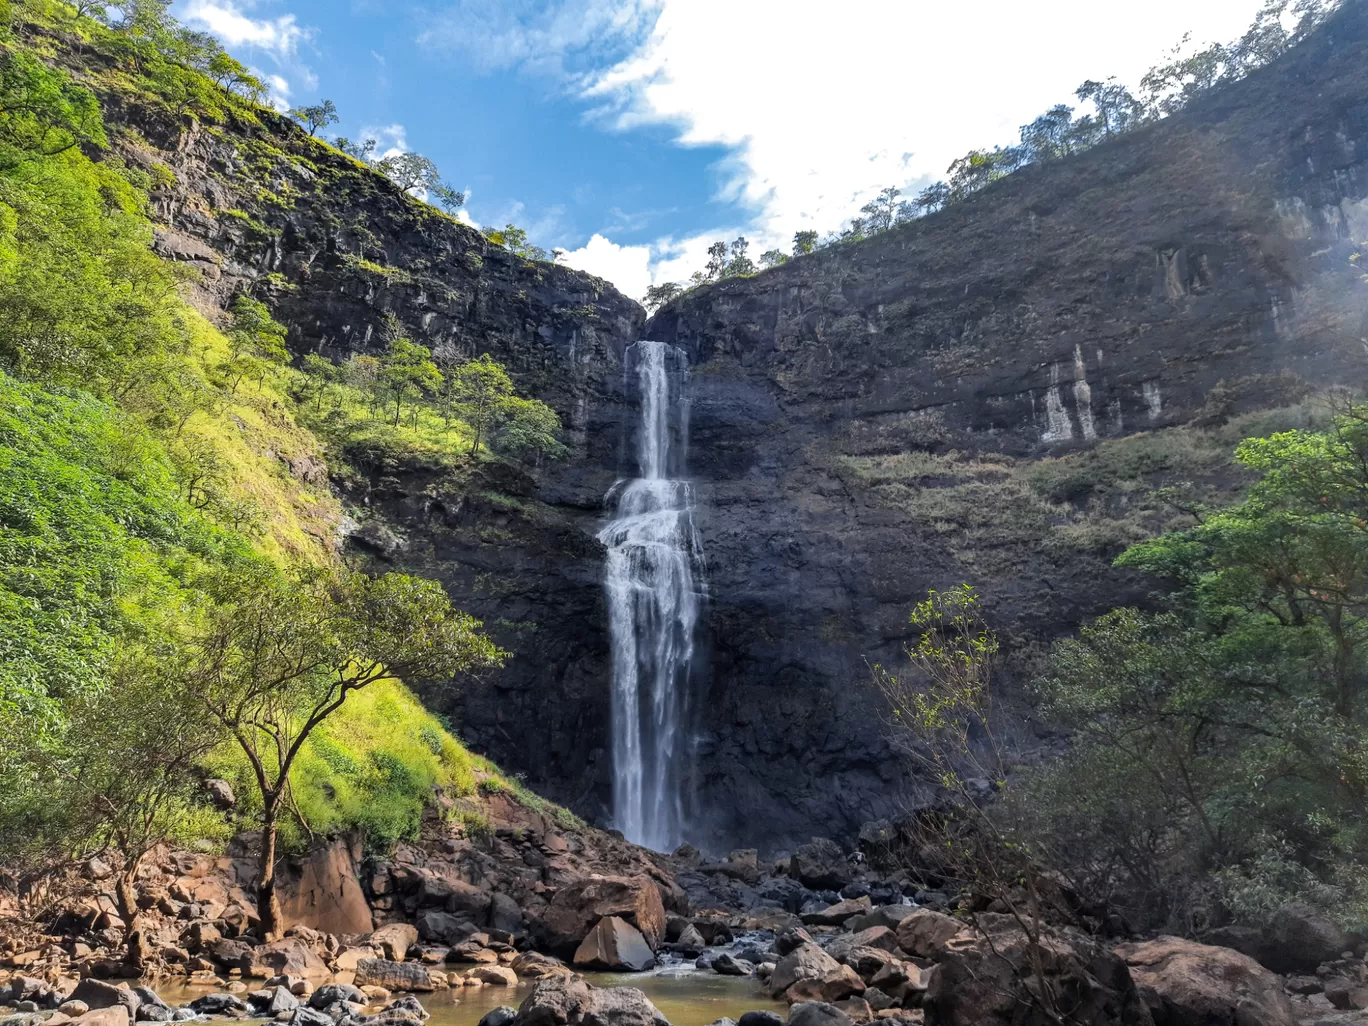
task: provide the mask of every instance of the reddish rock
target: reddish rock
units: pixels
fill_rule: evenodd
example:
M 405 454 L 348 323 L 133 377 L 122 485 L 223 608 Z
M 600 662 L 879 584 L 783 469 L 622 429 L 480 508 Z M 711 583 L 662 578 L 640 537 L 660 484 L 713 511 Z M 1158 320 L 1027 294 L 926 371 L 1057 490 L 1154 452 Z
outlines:
M 371 911 L 356 874 L 361 854 L 359 841 L 338 839 L 304 859 L 297 872 L 286 875 L 280 886 L 281 907 L 286 926 L 303 925 L 328 933 L 340 935 L 368 934 L 374 927 Z
M 962 936 L 968 936 L 970 932 L 964 923 L 950 916 L 927 909 L 917 909 L 913 914 L 903 919 L 897 927 L 896 936 L 900 947 L 910 955 L 926 958 L 936 958 L 948 943 Z
M 655 956 L 642 934 L 633 925 L 614 915 L 600 920 L 579 945 L 573 957 L 573 964 L 579 968 L 608 971 L 643 971 L 655 966 Z
M 369 986 L 381 987 L 390 991 L 408 991 L 425 992 L 435 990 L 437 985 L 430 970 L 425 966 L 415 963 L 402 963 L 381 959 L 361 959 L 355 972 L 354 985 L 359 988 Z
M 632 877 L 589 876 L 576 880 L 560 888 L 551 902 L 531 925 L 539 947 L 561 957 L 572 957 L 579 944 L 600 920 L 611 916 L 619 918 L 635 927 L 654 951 L 659 946 L 665 934 L 665 913 L 658 888 L 648 876 Z
M 1284 992 L 1281 980 L 1250 957 L 1229 949 L 1202 944 L 1166 935 L 1148 942 L 1120 946 L 1116 952 L 1127 962 L 1132 977 L 1158 1021 L 1167 1026 L 1206 1026 L 1211 1023 L 1237 1023 L 1241 1026 L 1292 1026 L 1294 1020 L 1291 1003 Z
M 392 923 L 381 927 L 369 936 L 369 943 L 383 952 L 387 959 L 401 963 L 406 957 L 408 950 L 418 944 L 419 932 L 413 925 L 406 923 Z

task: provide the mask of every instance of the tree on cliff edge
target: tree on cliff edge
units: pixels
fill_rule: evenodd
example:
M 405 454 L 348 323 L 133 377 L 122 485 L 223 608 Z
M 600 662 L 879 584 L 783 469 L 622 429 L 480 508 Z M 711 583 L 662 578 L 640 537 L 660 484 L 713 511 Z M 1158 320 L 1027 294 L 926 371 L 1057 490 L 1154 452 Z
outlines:
M 279 937 L 283 924 L 275 878 L 279 817 L 288 797 L 292 767 L 309 737 L 356 692 L 384 679 L 401 678 L 447 681 L 464 672 L 500 664 L 505 654 L 479 632 L 480 622 L 453 608 L 440 584 L 393 573 L 375 577 L 345 570 L 308 567 L 283 575 L 268 571 L 226 573 L 212 585 L 219 602 L 190 658 L 185 680 L 189 691 L 200 695 L 209 713 L 244 753 L 260 795 L 262 834 L 258 856 L 257 901 L 264 936 Z

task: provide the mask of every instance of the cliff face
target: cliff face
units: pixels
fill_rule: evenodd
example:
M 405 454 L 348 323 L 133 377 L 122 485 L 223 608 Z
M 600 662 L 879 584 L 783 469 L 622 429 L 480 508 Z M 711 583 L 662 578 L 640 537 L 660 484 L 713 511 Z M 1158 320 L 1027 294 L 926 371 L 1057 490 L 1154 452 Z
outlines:
M 563 415 L 574 456 L 537 477 L 491 467 L 458 484 L 436 467 L 378 463 L 349 485 L 349 498 L 376 523 L 356 537 L 355 555 L 438 577 L 517 654 L 506 669 L 454 696 L 429 693 L 470 743 L 586 817 L 603 817 L 609 796 L 609 664 L 598 531 L 634 405 L 622 375 L 622 352 L 641 334 L 686 348 L 693 364 L 690 464 L 710 571 L 696 779 L 700 841 L 749 841 L 773 849 L 896 811 L 902 784 L 865 681 L 868 662 L 894 660 L 908 635 L 907 609 L 930 588 L 973 582 L 1012 651 L 1008 677 L 1017 680 L 1047 642 L 1110 606 L 1143 598 L 1148 585 L 1110 569 L 1125 544 L 1175 521 L 1152 488 L 1192 480 L 1202 496 L 1221 498 L 1240 482 L 1227 454 L 1241 434 L 1300 422 L 1310 390 L 1361 381 L 1368 341 L 1368 288 L 1357 260 L 1368 234 L 1368 11 L 1356 1 L 1329 28 L 1282 61 L 1176 117 L 1069 160 L 1026 170 L 950 210 L 860 244 L 829 249 L 768 273 L 695 291 L 651 320 L 604 282 L 568 269 L 524 261 L 400 195 L 388 183 L 281 122 L 204 127 L 115 98 L 126 158 L 171 169 L 176 182 L 157 192 L 161 252 L 201 267 L 208 306 L 245 287 L 270 300 L 296 351 L 340 354 L 372 347 L 387 311 L 440 354 L 492 354 Z
M 1179 116 L 1069 160 L 1031 168 L 940 214 L 858 244 L 834 247 L 770 272 L 696 291 L 658 313 L 646 334 L 688 349 L 695 367 L 690 471 L 699 479 L 700 523 L 711 568 L 711 664 L 700 784 L 726 833 L 800 836 L 808 824 L 856 824 L 886 807 L 891 760 L 868 696 L 866 661 L 895 659 L 906 637 L 908 609 L 928 588 L 975 584 L 1013 651 L 1010 669 L 1026 667 L 1041 643 L 1114 605 L 1143 598 L 1146 585 L 1109 568 L 1123 545 L 1170 521 L 1161 504 L 1145 498 L 1152 486 L 1193 480 L 1214 497 L 1239 480 L 1220 456 L 1244 432 L 1297 422 L 1302 411 L 1259 417 L 1249 412 L 1286 405 L 1325 385 L 1362 386 L 1368 331 L 1368 251 L 1368 5 L 1353 2 L 1328 29 L 1280 62 Z

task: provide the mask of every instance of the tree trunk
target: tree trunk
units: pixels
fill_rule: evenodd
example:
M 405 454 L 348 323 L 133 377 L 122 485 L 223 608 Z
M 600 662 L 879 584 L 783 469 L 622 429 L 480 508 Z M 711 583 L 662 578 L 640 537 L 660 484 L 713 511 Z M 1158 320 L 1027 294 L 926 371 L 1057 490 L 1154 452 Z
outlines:
M 277 837 L 278 830 L 277 815 L 279 799 L 277 795 L 267 800 L 264 813 L 261 849 L 258 870 L 257 901 L 263 939 L 272 941 L 280 938 L 282 914 L 276 887 L 275 872 Z
M 116 884 L 116 895 L 120 913 L 125 923 L 126 935 L 131 936 L 137 929 L 140 911 L 137 904 L 137 894 L 135 886 L 136 876 L 141 863 L 141 856 L 127 858 Z

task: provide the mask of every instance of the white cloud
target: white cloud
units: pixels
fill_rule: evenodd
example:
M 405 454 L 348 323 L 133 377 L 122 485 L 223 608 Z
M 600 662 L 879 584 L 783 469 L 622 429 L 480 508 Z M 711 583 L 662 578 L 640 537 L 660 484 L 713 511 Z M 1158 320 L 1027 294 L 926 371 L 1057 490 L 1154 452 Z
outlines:
M 971 8 L 930 0 L 845 0 L 838 6 L 789 0 L 661 0 L 658 21 L 632 55 L 593 79 L 584 93 L 599 105 L 594 114 L 622 132 L 647 124 L 675 125 L 680 145 L 730 147 L 718 198 L 739 201 L 753 216 L 746 228 L 755 252 L 786 243 L 797 229 L 833 230 L 885 185 L 916 186 L 941 178 L 950 161 L 972 148 L 1015 141 L 1017 128 L 1055 103 L 1070 100 L 1079 81 L 1113 75 L 1132 84 L 1188 30 L 1197 39 L 1232 39 L 1247 25 L 1263 0 L 1153 0 L 1144 6 L 1100 5 L 1093 0 L 983 0 Z M 599 235 L 578 253 L 601 268 L 621 268 L 627 293 L 641 295 L 640 246 L 622 247 Z M 683 280 L 702 260 L 679 273 L 679 252 L 702 251 L 710 238 L 732 236 L 718 229 L 682 243 L 650 247 L 653 280 Z M 557 10 L 584 7 L 584 0 L 567 0 Z M 636 0 L 621 0 L 624 13 L 637 9 Z M 509 45 L 506 60 L 514 62 L 518 47 Z
M 461 50 L 483 70 L 518 67 L 560 74 L 582 59 L 609 59 L 645 38 L 664 0 L 557 0 L 549 6 L 537 0 L 456 0 L 433 18 L 431 25 L 417 37 L 422 46 Z
M 269 54 L 278 62 L 283 64 L 294 60 L 300 43 L 311 37 L 311 31 L 298 25 L 295 15 L 285 14 L 274 18 L 254 19 L 246 14 L 239 3 L 234 0 L 188 0 L 181 15 L 184 21 L 213 33 L 227 46 L 248 48 Z
M 399 122 L 384 126 L 362 126 L 355 141 L 359 143 L 371 139 L 376 140 L 377 145 L 374 157 L 377 160 L 395 156 L 409 151 L 405 126 Z
M 651 265 L 653 255 L 651 246 L 623 246 L 612 242 L 600 234 L 594 234 L 583 248 L 567 252 L 561 259 L 562 263 L 609 280 L 625 295 L 639 300 L 653 280 Z

